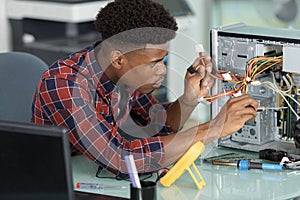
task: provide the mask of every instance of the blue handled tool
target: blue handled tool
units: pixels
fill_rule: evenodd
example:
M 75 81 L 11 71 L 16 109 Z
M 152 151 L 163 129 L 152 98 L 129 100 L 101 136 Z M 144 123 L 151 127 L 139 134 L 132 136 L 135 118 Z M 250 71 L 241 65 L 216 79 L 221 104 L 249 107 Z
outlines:
M 267 170 L 283 170 L 283 165 L 275 164 L 263 163 L 251 162 L 248 160 L 241 160 L 239 161 L 238 161 L 237 165 L 240 170 L 258 169 Z

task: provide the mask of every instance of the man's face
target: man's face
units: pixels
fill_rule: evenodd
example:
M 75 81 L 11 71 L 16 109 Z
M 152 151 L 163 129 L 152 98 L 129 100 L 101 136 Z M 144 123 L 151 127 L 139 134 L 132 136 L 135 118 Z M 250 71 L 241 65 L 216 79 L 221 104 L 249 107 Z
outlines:
M 160 87 L 162 83 L 167 72 L 163 61 L 168 52 L 166 43 L 161 45 L 147 45 L 146 48 L 137 50 L 130 52 L 125 55 L 128 60 L 125 66 L 126 71 L 121 78 L 121 79 L 126 85 L 143 93 L 148 93 Z

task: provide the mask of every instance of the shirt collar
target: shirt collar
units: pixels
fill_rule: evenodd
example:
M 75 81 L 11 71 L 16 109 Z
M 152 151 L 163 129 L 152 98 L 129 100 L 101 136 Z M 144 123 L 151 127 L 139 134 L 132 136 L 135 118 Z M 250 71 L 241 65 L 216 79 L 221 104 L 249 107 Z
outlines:
M 105 75 L 106 74 L 102 72 L 102 74 L 100 78 L 100 87 L 103 88 L 104 91 L 106 96 L 110 95 L 113 92 L 117 92 L 117 86 Z
M 112 92 L 116 92 L 117 91 L 117 87 L 106 75 L 103 71 L 103 70 L 96 58 L 95 51 L 96 46 L 102 42 L 100 41 L 99 41 L 94 44 L 92 49 L 87 53 L 90 61 L 92 77 L 96 83 L 97 88 L 101 88 L 104 92 L 106 96 L 110 95 Z

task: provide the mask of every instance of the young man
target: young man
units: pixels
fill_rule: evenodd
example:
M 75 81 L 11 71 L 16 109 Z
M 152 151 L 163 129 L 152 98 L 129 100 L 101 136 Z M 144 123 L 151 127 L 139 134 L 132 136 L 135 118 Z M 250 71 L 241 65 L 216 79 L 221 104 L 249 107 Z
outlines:
M 157 170 L 173 163 L 193 144 L 198 141 L 208 143 L 218 138 L 228 136 L 241 128 L 247 120 L 253 119 L 256 114 L 257 102 L 246 95 L 229 100 L 216 118 L 207 123 L 196 126 L 185 131 L 179 131 L 198 103 L 199 98 L 207 95 L 214 82 L 210 75 L 212 64 L 209 57 L 205 57 L 203 63 L 200 57 L 194 61 L 193 66 L 200 67 L 199 72 L 192 74 L 186 72 L 184 94 L 174 102 L 159 104 L 151 94 L 153 90 L 160 87 L 166 74 L 166 68 L 163 62 L 168 53 L 168 42 L 174 38 L 177 27 L 176 21 L 162 5 L 148 0 L 115 0 L 98 12 L 94 26 L 102 35 L 102 41 L 98 41 L 89 47 L 73 54 L 54 63 L 43 75 L 39 83 L 33 102 L 33 122 L 39 124 L 49 124 L 68 127 L 69 131 L 69 139 L 73 149 L 86 155 L 101 167 L 105 168 L 118 175 L 127 172 L 124 155 L 132 154 L 139 172 L 148 172 Z

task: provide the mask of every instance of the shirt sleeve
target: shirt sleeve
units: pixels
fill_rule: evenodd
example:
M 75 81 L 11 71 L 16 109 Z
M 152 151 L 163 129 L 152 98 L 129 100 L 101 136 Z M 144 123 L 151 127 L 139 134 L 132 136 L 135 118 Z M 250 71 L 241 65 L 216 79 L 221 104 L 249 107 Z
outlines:
M 85 81 L 78 82 L 78 79 L 71 75 L 61 75 L 50 78 L 47 78 L 42 81 L 38 92 L 38 97 L 41 103 L 41 108 L 49 120 L 54 124 L 60 126 L 66 126 L 69 130 L 69 140 L 73 146 L 102 167 L 109 169 L 113 172 L 127 173 L 127 170 L 124 158 L 125 155 L 132 154 L 135 160 L 137 168 L 140 173 L 155 171 L 159 169 L 163 160 L 164 153 L 162 140 L 159 136 L 128 141 L 119 134 L 117 125 L 108 122 L 104 113 L 95 111 L 95 102 L 93 101 L 95 93 L 89 89 L 88 83 Z M 110 109 L 107 104 L 103 103 L 103 110 Z
M 167 122 L 167 116 L 166 109 L 170 104 L 171 103 L 167 103 L 159 104 L 158 102 L 153 95 L 149 94 L 139 94 L 139 96 L 135 102 L 133 107 L 131 110 L 130 114 L 134 121 L 141 126 L 144 126 L 147 131 L 149 135 L 153 136 L 157 135 L 161 136 L 168 135 L 176 133 L 175 132 L 172 128 Z

